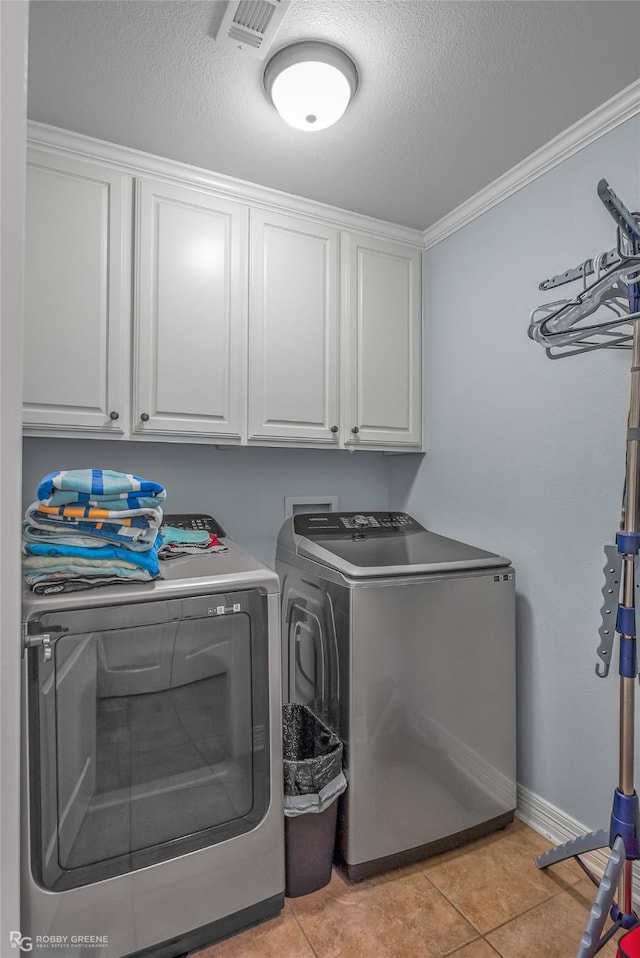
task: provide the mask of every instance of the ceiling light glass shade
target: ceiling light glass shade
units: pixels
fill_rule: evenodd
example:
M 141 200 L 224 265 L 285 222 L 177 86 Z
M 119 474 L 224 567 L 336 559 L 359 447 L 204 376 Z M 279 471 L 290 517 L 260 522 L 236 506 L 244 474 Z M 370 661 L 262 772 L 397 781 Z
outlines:
M 267 64 L 264 74 L 264 87 L 276 110 L 287 123 L 297 129 L 312 132 L 325 129 L 333 124 L 342 116 L 355 92 L 358 84 L 358 74 L 355 64 L 348 55 L 335 46 L 317 41 L 302 41 L 279 50 Z

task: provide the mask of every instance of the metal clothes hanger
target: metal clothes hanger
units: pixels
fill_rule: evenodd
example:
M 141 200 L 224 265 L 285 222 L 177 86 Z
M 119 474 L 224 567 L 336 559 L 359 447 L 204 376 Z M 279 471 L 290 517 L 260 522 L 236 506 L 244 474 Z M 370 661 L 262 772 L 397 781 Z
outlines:
M 531 313 L 528 333 L 530 338 L 544 345 L 550 358 L 556 359 L 600 348 L 631 348 L 634 321 L 640 317 L 640 213 L 630 213 L 611 188 L 604 178 L 598 184 L 598 195 L 617 224 L 617 247 L 564 272 L 543 281 L 539 285 L 540 289 L 547 290 L 583 279 L 583 289 L 574 297 L 552 302 L 536 307 Z M 587 285 L 586 278 L 594 274 L 596 278 Z

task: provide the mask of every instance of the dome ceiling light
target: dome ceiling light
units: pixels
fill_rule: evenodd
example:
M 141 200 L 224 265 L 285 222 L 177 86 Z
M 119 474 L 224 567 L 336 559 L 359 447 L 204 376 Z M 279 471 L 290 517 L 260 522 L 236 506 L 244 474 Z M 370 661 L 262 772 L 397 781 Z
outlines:
M 308 132 L 315 132 L 331 126 L 343 115 L 358 86 L 358 72 L 354 61 L 343 51 L 334 45 L 319 41 L 299 41 L 279 50 L 267 63 L 263 78 L 265 91 L 281 117 L 294 128 Z

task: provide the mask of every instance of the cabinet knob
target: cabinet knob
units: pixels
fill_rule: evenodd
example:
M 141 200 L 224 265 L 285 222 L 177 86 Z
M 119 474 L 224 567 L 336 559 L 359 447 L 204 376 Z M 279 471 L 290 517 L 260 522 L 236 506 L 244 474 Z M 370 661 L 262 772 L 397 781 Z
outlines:
M 146 422 L 149 420 L 149 414 L 145 412 L 146 413 L 142 413 L 140 417 L 141 421 Z
M 358 434 L 359 432 L 359 428 L 358 426 L 354 426 L 351 430 L 352 433 L 354 434 Z
M 109 417 L 112 421 L 115 421 L 119 419 L 119 414 L 117 411 L 114 411 L 110 412 Z
M 338 432 L 338 427 L 339 426 L 335 425 L 331 427 L 330 431 L 334 434 Z

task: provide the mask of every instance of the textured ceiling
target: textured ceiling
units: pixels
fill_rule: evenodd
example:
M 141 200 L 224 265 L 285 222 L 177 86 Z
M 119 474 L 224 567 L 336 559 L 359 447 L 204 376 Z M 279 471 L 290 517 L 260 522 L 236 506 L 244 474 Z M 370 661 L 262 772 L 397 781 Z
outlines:
M 285 126 L 266 99 L 261 84 L 264 62 L 215 43 L 214 36 L 226 5 L 220 0 L 31 0 L 28 117 L 36 120 L 423 230 L 640 76 L 640 2 L 559 0 L 292 0 L 272 47 L 305 38 L 330 40 L 344 47 L 358 63 L 361 87 L 341 122 L 326 131 L 305 134 Z

